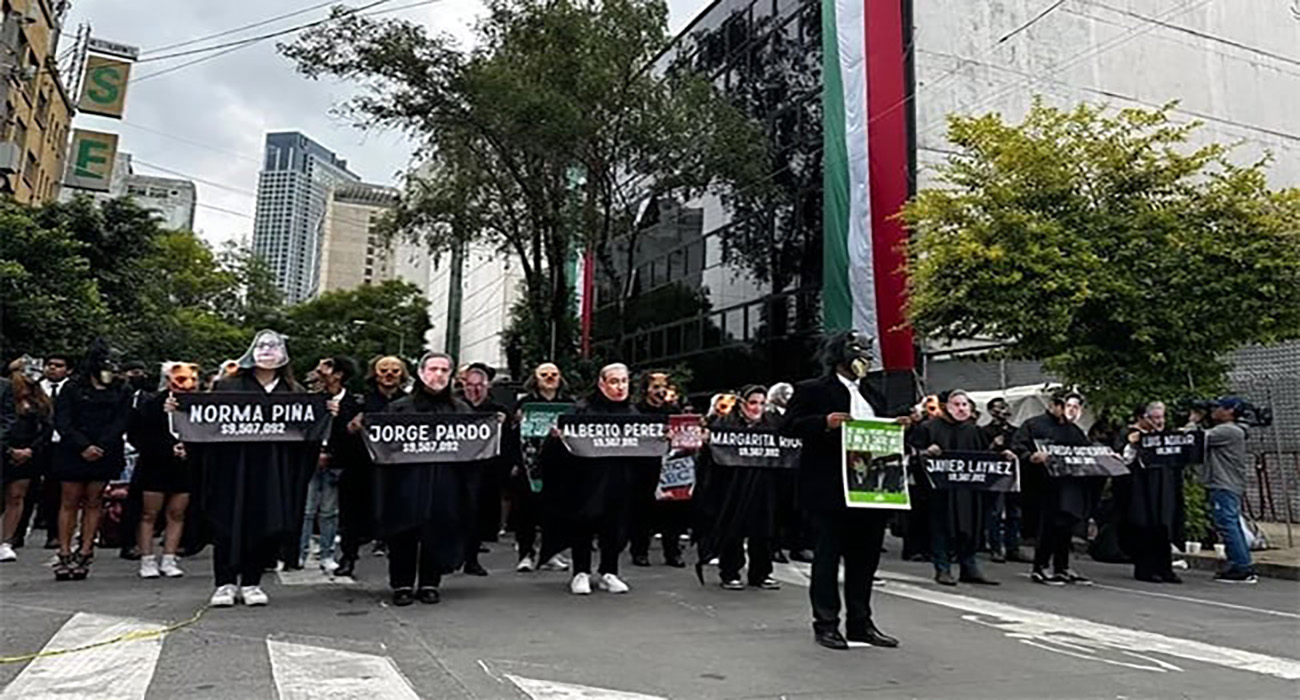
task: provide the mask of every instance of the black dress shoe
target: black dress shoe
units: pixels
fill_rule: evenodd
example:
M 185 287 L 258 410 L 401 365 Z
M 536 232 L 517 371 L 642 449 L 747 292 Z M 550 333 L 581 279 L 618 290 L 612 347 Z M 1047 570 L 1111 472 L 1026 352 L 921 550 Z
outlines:
M 835 628 L 830 630 L 815 630 L 815 640 L 817 644 L 830 649 L 839 650 L 845 650 L 849 648 L 848 642 L 840 632 Z
M 479 562 L 471 562 L 466 564 L 463 569 L 463 574 L 474 576 L 489 576 L 488 572 Z
M 1159 584 L 1164 582 L 1160 576 L 1144 572 L 1144 573 L 1134 573 L 1134 579 L 1142 582 Z
M 947 586 L 957 586 L 957 581 L 950 572 L 945 571 L 936 574 L 935 579 L 937 583 Z
M 898 640 L 883 633 L 873 624 L 868 624 L 865 630 L 859 629 L 850 631 L 846 636 L 849 641 L 864 643 L 879 647 L 893 648 L 899 646 Z
M 789 563 L 789 560 L 784 551 L 778 549 L 773 552 L 772 561 L 776 563 L 783 563 L 781 564 Z
M 422 604 L 436 604 L 440 602 L 440 591 L 436 588 L 426 587 L 420 589 L 415 596 Z
M 987 578 L 981 573 L 976 573 L 974 574 L 964 574 L 959 577 L 960 582 L 965 583 L 980 585 L 995 586 L 1000 585 L 1000 582 Z
M 1183 582 L 1182 578 L 1177 574 L 1171 571 L 1169 572 L 1161 573 L 1159 576 L 1164 583 L 1175 584 L 1182 584 Z
M 402 588 L 394 591 L 392 595 L 392 601 L 394 605 L 399 607 L 412 605 L 415 599 L 413 591 L 408 588 Z
M 790 559 L 797 562 L 806 563 L 812 563 L 814 559 L 814 555 L 812 551 L 804 549 L 791 551 Z
M 667 566 L 675 568 L 685 568 L 686 564 L 681 554 L 665 555 L 665 562 Z
M 1010 562 L 1021 563 L 1033 563 L 1033 558 L 1027 556 L 1018 548 L 1014 548 L 1007 551 L 1005 559 Z
M 344 577 L 352 577 L 354 573 L 356 562 L 356 560 L 348 557 L 345 557 L 339 561 L 339 565 L 334 574 L 335 576 Z
M 651 566 L 650 560 L 648 555 L 632 555 L 632 565 L 640 567 L 647 567 Z

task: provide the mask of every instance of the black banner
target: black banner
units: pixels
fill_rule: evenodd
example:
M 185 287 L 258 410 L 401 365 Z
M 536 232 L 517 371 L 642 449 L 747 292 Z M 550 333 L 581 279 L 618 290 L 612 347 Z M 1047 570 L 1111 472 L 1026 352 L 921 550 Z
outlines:
M 624 458 L 660 458 L 667 454 L 669 446 L 668 420 L 662 416 L 640 415 L 585 415 L 563 414 L 558 417 L 557 425 L 561 433 L 562 442 L 573 455 L 585 458 L 619 457 Z
M 1199 431 L 1167 432 L 1142 434 L 1138 448 L 1142 465 L 1149 468 L 1154 467 L 1185 466 L 1189 464 L 1197 464 L 1203 462 L 1204 448 L 1204 433 Z
M 209 393 L 177 393 L 178 410 L 171 414 L 173 431 L 181 441 L 195 443 L 300 442 L 321 442 L 327 437 L 332 417 L 326 406 L 329 397 L 323 394 L 235 392 L 213 392 Z
M 936 457 L 924 456 L 924 463 L 926 472 L 932 486 L 937 489 L 963 489 L 1000 492 L 1016 492 L 1020 490 L 1018 462 L 994 452 L 969 452 L 947 451 Z
M 377 413 L 365 415 L 364 424 L 364 442 L 373 462 L 384 465 L 471 462 L 495 458 L 500 452 L 501 420 L 496 414 L 420 413 Z
M 710 430 L 709 447 L 713 462 L 718 465 L 733 467 L 798 468 L 801 446 L 800 439 L 780 436 L 775 430 L 762 428 L 716 428 Z
M 1039 450 L 1048 454 L 1047 471 L 1052 477 L 1087 477 L 1126 476 L 1129 471 L 1122 458 L 1109 447 L 1102 445 L 1070 446 L 1040 443 L 1038 445 Z

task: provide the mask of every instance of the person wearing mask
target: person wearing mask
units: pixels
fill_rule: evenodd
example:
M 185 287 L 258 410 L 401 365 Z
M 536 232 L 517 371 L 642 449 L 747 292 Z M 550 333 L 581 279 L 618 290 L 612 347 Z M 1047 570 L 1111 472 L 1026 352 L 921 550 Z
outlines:
M 282 544 L 302 523 L 307 482 L 320 454 L 319 442 L 227 442 L 185 446 L 190 460 L 197 456 L 202 462 L 201 505 L 213 532 L 213 563 L 215 590 L 208 603 L 213 607 L 230 607 L 242 600 L 247 607 L 268 605 L 269 597 L 260 585 L 265 568 L 273 563 Z M 238 371 L 217 381 L 213 392 L 304 393 L 304 388 L 294 379 L 285 338 L 273 330 L 259 330 L 245 355 L 238 360 Z M 164 403 L 165 410 L 176 411 L 178 403 L 173 396 Z M 330 403 L 330 411 L 337 412 L 337 404 Z
M 58 514 L 61 503 L 61 485 L 52 473 L 54 451 L 61 439 L 56 426 L 50 436 L 50 448 L 40 455 L 41 463 L 38 470 L 41 475 L 39 487 L 34 483 L 33 490 L 39 503 L 35 511 L 35 529 L 44 529 L 46 533 L 45 549 L 55 549 L 59 548 L 58 525 Z M 64 387 L 70 385 L 72 361 L 68 355 L 52 354 L 45 358 L 41 387 L 56 411 L 59 397 Z M 27 529 L 25 523 L 20 523 L 19 531 L 24 533 Z
M 478 560 L 483 541 L 495 540 L 500 526 L 501 487 L 509 462 L 503 448 L 503 454 L 493 459 L 461 466 L 465 487 L 463 511 L 467 525 L 463 573 L 474 576 L 485 576 L 489 573 Z M 463 390 L 465 401 L 474 412 L 496 414 L 504 420 L 508 412 L 507 408 L 492 400 L 490 396 L 493 371 L 483 363 L 472 363 L 463 374 Z
M 465 543 L 474 524 L 463 517 L 465 482 L 463 470 L 467 465 L 431 462 L 418 464 L 388 465 L 375 471 L 378 535 L 387 540 L 390 584 L 394 606 L 407 606 L 417 600 L 426 604 L 435 604 L 441 601 L 440 588 L 442 576 L 460 567 L 463 562 Z M 453 369 L 450 355 L 429 351 L 418 363 L 418 378 L 410 394 L 391 403 L 388 408 L 391 413 L 414 414 L 470 413 L 473 409 L 453 395 L 451 383 Z
M 1082 412 L 1082 397 L 1075 393 L 1053 395 L 1045 413 L 1027 420 L 1016 433 L 1013 448 L 1025 472 L 1039 472 L 1044 485 L 1040 499 L 1039 528 L 1031 578 L 1036 583 L 1054 586 L 1073 584 L 1089 585 L 1091 581 L 1070 568 L 1070 552 L 1073 529 L 1091 512 L 1093 491 L 1082 477 L 1051 475 L 1048 471 L 1049 456 L 1039 448 L 1040 443 L 1070 446 L 1085 446 L 1092 443 L 1074 421 Z M 1046 568 L 1050 565 L 1054 568 L 1050 574 Z
M 134 409 L 127 437 L 140 450 L 131 487 L 140 491 L 141 511 L 134 544 L 139 554 L 139 574 L 140 578 L 179 577 L 185 575 L 179 564 L 181 542 L 193 485 L 193 473 L 185 446 L 172 434 L 169 418 L 164 405 L 168 399 L 180 394 L 197 391 L 200 372 L 198 365 L 181 362 L 171 362 L 164 365 L 163 371 L 168 383 L 165 390 L 144 398 Z M 154 554 L 157 522 L 161 514 L 166 518 L 162 558 Z
M 1140 443 L 1144 435 L 1164 432 L 1166 425 L 1166 405 L 1157 401 L 1144 405 L 1135 423 L 1128 428 L 1121 450 L 1123 458 L 1130 471 L 1128 476 L 1116 478 L 1113 483 L 1116 501 L 1123 510 L 1120 515 L 1121 537 L 1134 563 L 1134 579 L 1148 583 L 1182 583 L 1181 578 L 1173 571 L 1171 542 L 1183 518 L 1183 471 L 1180 466 L 1148 465 L 1142 458 Z
M 699 546 L 700 559 L 705 562 L 718 554 L 721 588 L 734 591 L 746 590 L 740 575 L 741 569 L 746 566 L 746 546 L 748 551 L 747 582 L 749 587 L 767 590 L 778 590 L 781 586 L 772 576 L 772 550 L 776 527 L 778 469 L 758 467 L 732 467 L 710 464 L 707 488 L 701 499 L 707 506 L 710 524 Z M 775 428 L 777 421 L 765 410 L 766 390 L 760 385 L 751 385 L 743 388 L 739 394 L 739 409 L 715 425 L 722 428 Z
M 807 563 L 812 562 L 811 539 L 808 525 L 802 521 L 802 516 L 798 509 L 795 474 L 791 471 L 776 475 L 778 500 L 776 516 L 777 540 L 773 550 L 773 561 L 777 563 L 788 563 L 791 559 Z M 794 386 L 785 382 L 778 382 L 769 389 L 766 398 L 766 411 L 772 415 L 774 425 L 784 418 L 789 400 L 793 393 Z M 790 557 L 785 554 L 785 549 L 790 550 Z
M 986 521 L 987 530 L 986 535 L 992 561 L 999 563 L 1009 561 L 1023 563 L 1032 562 L 1020 551 L 1022 509 L 1020 492 L 1000 492 L 986 495 L 988 506 Z M 1011 449 L 1017 427 L 1011 423 L 1011 409 L 1005 398 L 997 397 L 990 400 L 986 406 L 991 421 L 983 428 L 989 449 L 999 452 Z
M 102 513 L 102 500 L 105 484 L 121 474 L 125 466 L 125 435 L 130 415 L 131 392 L 118 378 L 105 341 L 97 340 L 89 350 L 82 372 L 76 381 L 62 390 L 55 408 L 55 425 L 62 439 L 55 450 L 52 474 L 62 485 L 59 518 L 59 555 L 54 569 L 56 580 L 85 580 L 93 561 L 95 541 Z M 80 544 L 73 552 L 73 538 L 78 525 L 80 519 Z
M 686 567 L 681 550 L 680 538 L 687 528 L 691 506 L 690 501 L 657 501 L 656 496 L 662 467 L 661 463 L 649 464 L 633 475 L 629 543 L 633 566 L 650 567 L 649 548 L 653 536 L 657 531 L 662 537 L 662 548 L 665 565 L 676 568 Z M 670 416 L 680 412 L 679 406 L 667 399 L 673 386 L 670 374 L 656 370 L 642 376 L 640 384 L 641 399 L 635 406 L 640 414 Z
M 544 537 L 541 561 L 567 547 L 572 549 L 572 578 L 569 590 L 575 595 L 589 595 L 592 591 L 592 541 L 597 540 L 600 556 L 597 584 L 602 590 L 618 594 L 627 593 L 630 587 L 619 578 L 619 557 L 624 546 L 632 474 L 643 472 L 651 462 L 658 464 L 658 460 L 632 460 L 605 457 L 581 458 L 570 454 L 560 441 L 557 429 L 546 443 L 543 453 L 545 479 L 543 492 L 553 513 L 550 523 L 563 537 L 552 537 L 549 531 Z M 626 365 L 615 363 L 601 368 L 596 391 L 592 396 L 576 405 L 574 412 L 579 415 L 638 415 L 630 400 L 630 375 Z
M 29 488 L 40 476 L 39 470 L 46 461 L 43 454 L 49 449 L 53 408 L 41 385 L 26 374 L 26 366 L 24 360 L 17 360 L 9 366 L 9 376 L 0 397 L 0 406 L 7 420 L 3 433 L 3 443 L 0 447 L 0 482 L 5 500 L 3 518 L 0 522 L 0 563 L 17 561 L 14 543 L 18 536 Z
M 849 648 L 846 639 L 884 647 L 896 647 L 899 641 L 881 632 L 873 622 L 870 603 L 873 581 L 879 562 L 889 512 L 847 507 L 842 485 L 842 426 L 851 420 L 874 418 L 884 412 L 884 397 L 863 381 L 870 370 L 873 339 L 857 331 L 840 331 L 825 338 L 819 355 L 826 373 L 820 378 L 799 382 L 792 397 L 781 429 L 783 434 L 803 440 L 798 473 L 800 504 L 813 522 L 816 541 L 810 586 L 815 642 L 827 648 L 841 650 Z M 844 565 L 844 597 L 847 610 L 846 636 L 839 631 L 841 603 L 839 581 L 840 562 Z
M 340 567 L 334 554 L 339 518 L 340 485 L 341 475 L 347 464 L 357 459 L 355 441 L 348 431 L 348 425 L 361 411 L 360 401 L 346 387 L 356 374 L 356 364 L 350 357 L 340 355 L 321 359 L 313 372 L 322 389 L 339 408 L 331 426 L 330 435 L 321 448 L 316 470 L 309 481 L 297 555 L 298 564 L 303 567 L 310 554 L 313 525 L 319 516 L 319 562 L 321 570 L 328 575 L 334 575 Z
M 361 402 L 360 409 L 346 424 L 347 440 L 352 457 L 343 461 L 339 482 L 340 524 L 340 560 L 334 575 L 348 577 L 354 576 L 361 545 L 373 538 L 375 513 L 374 505 L 375 491 L 374 483 L 376 467 L 365 450 L 361 435 L 366 414 L 387 412 L 391 403 L 405 396 L 404 388 L 408 380 L 407 366 L 403 360 L 394 356 L 380 356 L 372 362 L 366 382 L 368 389 Z
M 512 498 L 511 512 L 518 551 L 517 571 L 523 573 L 531 572 L 539 568 L 546 570 L 564 570 L 568 565 L 558 553 L 544 564 L 538 561 L 537 541 L 539 529 L 544 532 L 551 528 L 543 522 L 547 511 L 542 492 L 534 490 L 534 483 L 541 476 L 540 455 L 546 438 L 521 438 L 519 463 L 512 468 L 510 481 Z M 524 384 L 525 396 L 520 399 L 514 421 L 517 427 L 523 419 L 522 405 L 532 403 L 572 403 L 560 368 L 553 363 L 546 362 L 537 366 L 529 380 Z
M 1253 584 L 1257 582 L 1249 549 L 1241 525 L 1242 503 L 1246 488 L 1248 457 L 1246 444 L 1247 430 L 1238 422 L 1245 409 L 1245 403 L 1237 397 L 1222 397 L 1211 403 L 1210 420 L 1214 425 L 1205 432 L 1205 480 L 1213 523 L 1220 540 L 1226 547 L 1227 565 L 1215 575 L 1215 580 L 1224 583 L 1244 583 Z

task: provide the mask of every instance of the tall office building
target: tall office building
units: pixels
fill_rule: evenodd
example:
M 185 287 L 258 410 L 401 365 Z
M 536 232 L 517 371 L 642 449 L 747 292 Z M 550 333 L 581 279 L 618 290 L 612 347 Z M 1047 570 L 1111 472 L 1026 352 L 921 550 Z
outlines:
M 326 215 L 331 188 L 342 183 L 359 182 L 360 178 L 348 170 L 346 161 L 299 132 L 268 133 L 266 140 L 263 169 L 260 174 L 253 240 L 253 252 L 263 259 L 274 273 L 277 283 L 287 302 L 296 303 L 315 296 L 319 288 L 321 254 Z
M 400 237 L 385 241 L 377 229 L 381 218 L 396 206 L 399 192 L 391 187 L 365 183 L 345 183 L 332 188 L 328 200 L 320 266 L 319 292 L 326 292 L 353 289 L 362 285 L 379 284 L 392 280 L 400 280 L 416 285 L 423 291 L 428 287 L 430 262 L 428 248 Z

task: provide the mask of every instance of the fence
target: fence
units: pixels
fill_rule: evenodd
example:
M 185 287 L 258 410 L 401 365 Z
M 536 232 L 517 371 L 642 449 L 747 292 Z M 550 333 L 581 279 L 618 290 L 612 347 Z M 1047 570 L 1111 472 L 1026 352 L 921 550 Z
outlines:
M 1300 341 L 1265 347 L 1249 347 L 1235 354 L 1230 379 L 1232 392 L 1256 405 L 1270 407 L 1273 417 L 1272 426 L 1251 428 L 1248 437 L 1248 447 L 1255 459 L 1256 468 L 1248 479 L 1247 510 L 1252 517 L 1263 520 L 1292 523 L 1300 523 Z M 1288 530 L 1288 546 L 1294 546 L 1294 540 Z

